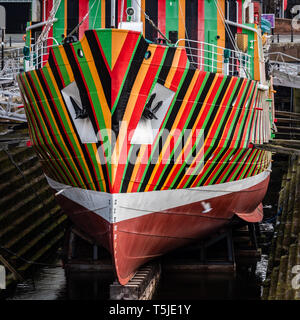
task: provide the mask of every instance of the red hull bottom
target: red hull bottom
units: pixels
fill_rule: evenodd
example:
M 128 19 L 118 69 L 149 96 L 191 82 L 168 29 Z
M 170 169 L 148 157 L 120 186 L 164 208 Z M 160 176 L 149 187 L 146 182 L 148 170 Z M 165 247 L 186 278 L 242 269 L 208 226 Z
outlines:
M 243 213 L 239 215 L 247 221 L 247 212 L 251 216 L 263 199 L 267 190 L 269 179 L 269 175 L 265 180 L 247 189 L 208 199 L 211 208 L 206 213 L 203 207 L 203 201 L 196 202 L 186 205 L 180 206 L 159 212 L 155 212 L 114 223 L 110 223 L 100 216 L 69 199 L 59 194 L 58 199 L 62 207 L 76 226 L 89 235 L 99 245 L 103 246 L 111 252 L 117 276 L 122 285 L 126 284 L 132 277 L 140 266 L 153 258 L 160 256 L 174 249 L 192 242 L 198 239 L 204 238 L 229 223 L 234 214 Z

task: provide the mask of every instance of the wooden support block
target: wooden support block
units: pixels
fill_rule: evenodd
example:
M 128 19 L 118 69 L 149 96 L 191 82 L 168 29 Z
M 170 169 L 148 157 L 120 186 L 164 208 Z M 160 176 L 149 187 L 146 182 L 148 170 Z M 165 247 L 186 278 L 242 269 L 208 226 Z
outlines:
M 153 260 L 146 268 L 145 266 L 138 270 L 136 274 L 126 285 L 122 286 L 116 281 L 110 285 L 110 300 L 149 300 L 153 295 L 159 281 L 161 273 L 161 267 L 159 262 Z

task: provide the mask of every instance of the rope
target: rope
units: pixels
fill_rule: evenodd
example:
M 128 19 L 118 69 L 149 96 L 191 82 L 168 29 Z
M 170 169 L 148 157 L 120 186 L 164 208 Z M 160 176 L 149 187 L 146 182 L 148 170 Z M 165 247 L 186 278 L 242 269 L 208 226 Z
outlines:
M 93 23 L 93 30 L 95 25 L 95 24 L 98 13 L 99 6 L 100 2 L 100 0 L 98 2 L 98 3 L 96 12 Z M 92 10 L 92 8 L 94 4 L 94 2 L 91 8 Z
M 92 5 L 89 9 L 88 11 L 81 21 L 77 25 L 66 37 L 68 37 L 75 33 L 86 19 L 89 15 L 89 14 L 97 0 L 94 0 L 93 4 Z M 100 2 L 100 0 L 98 2 L 98 6 Z
M 197 62 L 194 61 L 194 58 L 192 53 L 192 49 L 189 44 L 190 55 L 192 62 L 192 63 L 196 65 L 197 68 Z M 185 20 L 184 17 L 181 5 L 180 0 L 179 1 L 179 7 L 181 15 L 183 20 Z M 188 33 L 184 23 L 185 34 L 186 38 L 190 44 Z
M 137 0 L 134 0 L 136 3 L 140 8 L 144 15 L 146 19 L 155 30 L 169 43 L 171 44 L 171 42 L 159 29 L 154 23 L 151 19 L 146 13 L 140 5 Z
M 47 40 L 49 31 L 52 26 L 54 22 L 54 19 L 61 2 L 61 0 L 57 0 L 53 5 L 48 18 L 47 21 L 46 25 L 43 29 L 36 43 L 36 45 L 40 44 L 41 43 L 46 40 Z
M 235 50 L 241 54 L 243 54 L 242 53 L 236 45 L 235 42 L 235 40 L 231 31 L 230 27 L 227 25 L 226 20 L 220 7 L 217 1 L 218 0 L 214 0 L 214 2 L 221 17 L 221 19 L 224 25 L 226 30 L 227 30 L 230 40 Z M 244 64 L 240 64 L 240 68 L 241 66 L 242 68 L 249 78 L 249 76 L 250 76 L 247 69 L 242 65 Z

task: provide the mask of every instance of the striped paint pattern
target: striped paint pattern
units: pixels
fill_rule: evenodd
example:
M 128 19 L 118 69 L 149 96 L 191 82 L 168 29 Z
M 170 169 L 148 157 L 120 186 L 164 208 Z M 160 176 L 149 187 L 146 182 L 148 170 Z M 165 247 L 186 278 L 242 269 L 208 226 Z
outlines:
M 238 180 L 258 174 L 268 167 L 270 160 L 270 153 L 252 148 L 249 143 L 263 143 L 264 128 L 261 108 L 262 98 L 256 81 L 196 70 L 191 66 L 184 50 L 160 45 L 148 44 L 140 34 L 131 30 L 87 30 L 81 41 L 56 47 L 51 50 L 47 64 L 41 69 L 20 74 L 18 78 L 26 110 L 32 142 L 43 164 L 46 174 L 54 180 L 72 186 L 87 189 L 115 193 L 135 192 L 187 188 L 223 183 Z M 176 93 L 152 145 L 132 145 L 125 133 L 126 128 L 119 125 L 119 121 L 124 120 L 128 123 L 128 130 L 136 128 L 156 82 Z M 102 138 L 96 143 L 82 143 L 60 90 L 74 81 L 78 85 L 82 103 L 88 106 L 88 111 L 95 133 L 104 128 L 111 129 L 116 133 L 117 138 L 115 142 L 108 140 L 109 148 L 105 150 Z M 183 133 L 186 128 L 191 131 L 181 152 L 182 135 L 170 136 L 162 141 L 162 133 L 164 129 L 169 131 L 177 129 Z M 203 130 L 204 138 L 204 145 L 197 149 L 199 128 Z M 188 163 L 179 161 L 183 151 L 193 160 Z M 204 165 L 200 174 L 190 174 L 196 171 L 200 163 Z M 99 164 L 99 155 L 107 160 L 106 163 Z M 148 60 L 144 58 L 147 50 L 152 54 Z M 168 164 L 163 161 L 166 157 L 171 159 Z M 83 57 L 79 57 L 79 50 L 83 51 Z

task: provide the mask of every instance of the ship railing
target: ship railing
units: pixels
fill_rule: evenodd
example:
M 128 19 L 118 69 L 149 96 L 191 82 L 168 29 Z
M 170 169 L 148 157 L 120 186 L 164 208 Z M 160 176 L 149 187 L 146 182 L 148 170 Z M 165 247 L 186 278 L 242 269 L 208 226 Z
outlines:
M 25 71 L 29 71 L 34 69 L 38 69 L 44 66 L 48 60 L 49 56 L 50 49 L 59 45 L 58 43 L 57 43 L 50 45 L 47 44 L 47 41 L 43 41 L 45 42 L 40 42 L 36 44 L 31 45 L 31 48 L 27 47 L 27 49 L 25 53 L 24 52 Z M 56 41 L 57 42 L 54 38 L 50 38 Z M 49 37 L 48 40 L 50 39 Z
M 5 48 L 4 51 L 4 56 L 3 67 L 0 71 L 0 78 L 2 81 L 7 80 L 14 80 L 16 75 L 17 74 L 23 70 L 23 49 L 22 47 L 18 47 L 16 48 Z
M 237 76 L 244 78 L 251 78 L 252 72 L 251 73 L 252 57 L 248 54 L 243 52 L 221 47 L 216 45 L 204 42 L 194 40 L 184 39 L 179 39 L 174 46 L 185 49 L 190 62 L 194 67 L 202 71 L 212 72 L 217 73 L 222 73 L 226 75 Z

